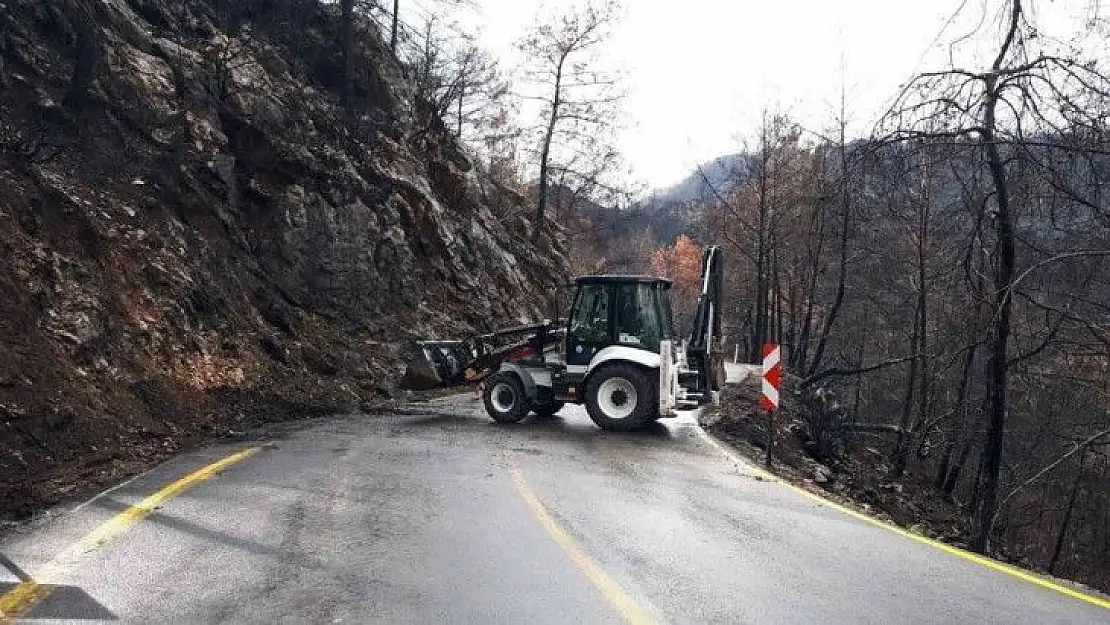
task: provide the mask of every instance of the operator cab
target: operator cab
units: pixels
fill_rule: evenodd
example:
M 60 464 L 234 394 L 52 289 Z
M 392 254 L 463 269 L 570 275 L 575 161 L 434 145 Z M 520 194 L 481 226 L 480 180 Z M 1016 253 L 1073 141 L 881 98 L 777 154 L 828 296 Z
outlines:
M 596 354 L 606 347 L 618 345 L 659 353 L 661 341 L 673 338 L 672 319 L 669 295 L 672 284 L 670 280 L 658 277 L 597 275 L 580 277 L 575 280 L 577 291 L 570 313 L 566 339 L 566 365 L 588 365 Z

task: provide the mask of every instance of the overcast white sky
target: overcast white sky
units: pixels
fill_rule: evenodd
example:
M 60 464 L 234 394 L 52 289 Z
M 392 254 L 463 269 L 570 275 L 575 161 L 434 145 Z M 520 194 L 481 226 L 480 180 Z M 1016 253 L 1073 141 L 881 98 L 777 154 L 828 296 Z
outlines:
M 753 135 L 764 106 L 779 107 L 805 126 L 821 131 L 828 127 L 838 104 L 842 79 L 847 87 L 849 111 L 857 135 L 867 134 L 872 123 L 915 70 L 941 67 L 947 56 L 947 42 L 978 24 L 985 11 L 988 25 L 1003 5 L 999 0 L 624 0 L 625 16 L 608 50 L 611 60 L 627 69 L 631 93 L 627 103 L 628 125 L 619 142 L 637 177 L 650 187 L 663 187 L 689 175 L 695 163 L 740 150 L 742 137 Z M 509 67 L 517 60 L 513 43 L 534 21 L 542 6 L 554 9 L 572 2 L 566 0 L 476 0 L 482 42 Z M 1057 23 L 1081 16 L 1090 0 L 1043 0 L 1035 6 L 1038 19 Z M 960 17 L 954 23 L 947 23 L 961 5 Z

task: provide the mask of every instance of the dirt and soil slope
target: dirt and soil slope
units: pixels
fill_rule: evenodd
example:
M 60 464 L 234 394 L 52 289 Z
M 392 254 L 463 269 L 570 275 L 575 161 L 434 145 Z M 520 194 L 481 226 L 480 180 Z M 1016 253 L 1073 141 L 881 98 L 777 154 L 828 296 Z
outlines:
M 543 316 L 547 286 L 567 270 L 558 242 L 544 237 L 535 248 L 526 241 L 520 196 L 489 182 L 463 155 L 438 120 L 425 117 L 398 65 L 373 32 L 363 32 L 354 51 L 350 107 L 340 106 L 342 73 L 336 5 L 301 1 L 19 0 L 0 4 L 0 517 L 21 517 L 76 490 L 149 465 L 197 437 L 232 434 L 249 422 L 311 412 L 355 409 L 391 396 L 406 345 L 414 337 L 460 332 Z

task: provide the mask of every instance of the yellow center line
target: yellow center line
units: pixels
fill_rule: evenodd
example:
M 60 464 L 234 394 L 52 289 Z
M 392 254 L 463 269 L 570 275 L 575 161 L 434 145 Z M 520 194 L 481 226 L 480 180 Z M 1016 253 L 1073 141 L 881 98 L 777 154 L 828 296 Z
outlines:
M 507 455 L 509 463 L 508 471 L 516 488 L 535 517 L 558 545 L 566 552 L 571 561 L 619 612 L 630 623 L 637 625 L 652 625 L 657 622 L 627 594 L 614 579 L 607 574 L 576 542 L 569 534 L 552 516 L 529 485 L 511 457 Z
M 126 509 L 98 527 L 50 561 L 38 575 L 38 580 L 27 580 L 16 585 L 12 590 L 0 597 L 0 625 L 7 625 L 11 619 L 25 615 L 36 605 L 45 599 L 56 588 L 51 582 L 57 581 L 81 556 L 104 546 L 124 533 L 130 526 L 152 514 L 157 507 L 195 485 L 213 477 L 220 472 L 260 451 L 261 447 L 251 447 L 233 454 L 193 472 L 166 486 Z
M 793 484 L 755 466 L 724 446 L 709 434 L 699 428 L 702 436 L 709 444 L 732 461 L 743 466 L 765 480 L 779 484 L 809 499 L 870 525 L 890 531 L 904 537 L 940 550 L 957 557 L 1042 587 L 1102 608 L 1110 609 L 1110 601 L 1055 582 L 1029 571 L 920 535 L 846 507 Z

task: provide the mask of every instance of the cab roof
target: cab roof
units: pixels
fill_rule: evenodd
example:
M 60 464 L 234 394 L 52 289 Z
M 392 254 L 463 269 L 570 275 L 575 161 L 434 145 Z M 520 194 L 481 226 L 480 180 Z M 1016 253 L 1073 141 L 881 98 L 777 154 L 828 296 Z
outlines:
M 672 281 L 662 277 L 643 275 L 590 275 L 575 278 L 575 284 L 579 286 L 590 284 L 647 284 L 658 285 L 668 289 L 672 284 Z

